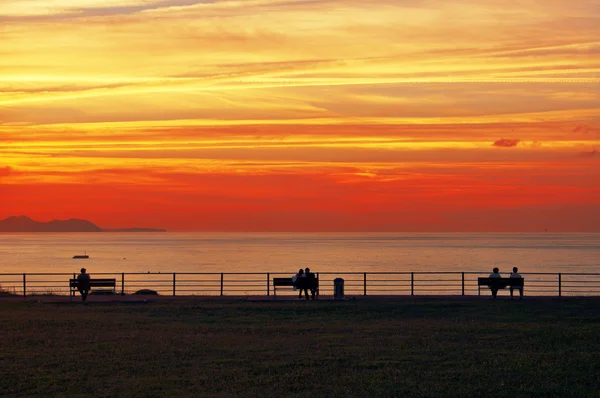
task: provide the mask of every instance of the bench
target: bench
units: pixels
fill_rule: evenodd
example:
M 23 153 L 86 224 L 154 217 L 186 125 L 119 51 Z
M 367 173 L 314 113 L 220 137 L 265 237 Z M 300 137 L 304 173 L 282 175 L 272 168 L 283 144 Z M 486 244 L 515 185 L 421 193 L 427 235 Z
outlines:
M 278 287 L 292 287 L 294 286 L 294 282 L 293 282 L 291 277 L 287 277 L 289 278 L 273 278 L 273 288 L 274 296 L 276 296 L 277 288 Z M 318 296 L 319 292 L 319 288 L 318 277 L 317 275 L 314 280 L 314 284 L 315 296 Z
M 95 288 L 99 287 L 108 288 L 112 288 L 111 293 L 116 293 L 116 279 L 90 279 L 90 288 Z M 78 287 L 78 279 L 69 279 L 70 292 L 71 296 L 75 295 Z
M 500 289 L 504 289 L 507 287 L 518 287 L 522 289 L 524 285 L 524 278 L 500 278 L 478 277 L 478 290 L 480 295 L 480 290 L 481 286 L 486 286 L 492 289 L 492 288 L 500 290 Z

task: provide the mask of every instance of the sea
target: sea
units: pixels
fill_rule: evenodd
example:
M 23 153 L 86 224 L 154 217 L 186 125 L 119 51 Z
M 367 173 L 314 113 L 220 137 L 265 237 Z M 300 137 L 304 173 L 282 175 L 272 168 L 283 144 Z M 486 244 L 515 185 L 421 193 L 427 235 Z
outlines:
M 292 274 L 300 268 L 309 267 L 315 272 L 478 272 L 489 273 L 494 266 L 508 273 L 515 265 L 524 273 L 550 272 L 600 273 L 600 233 L 269 233 L 38 233 L 0 234 L 0 274 L 15 273 L 75 273 L 83 266 L 91 273 L 175 272 L 276 273 Z M 89 259 L 76 260 L 73 255 L 89 254 Z

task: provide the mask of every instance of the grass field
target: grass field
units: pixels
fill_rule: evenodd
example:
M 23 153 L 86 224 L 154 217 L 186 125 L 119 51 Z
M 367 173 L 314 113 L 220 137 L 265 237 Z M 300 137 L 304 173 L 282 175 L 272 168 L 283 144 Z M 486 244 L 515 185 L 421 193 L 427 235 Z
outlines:
M 225 396 L 229 397 L 280 396 L 340 397 L 395 396 L 573 396 L 599 396 L 600 354 L 600 299 L 459 300 L 447 299 L 374 299 L 339 302 L 248 302 L 242 300 L 198 299 L 141 303 L 27 303 L 0 301 L 0 395 L 17 396 Z

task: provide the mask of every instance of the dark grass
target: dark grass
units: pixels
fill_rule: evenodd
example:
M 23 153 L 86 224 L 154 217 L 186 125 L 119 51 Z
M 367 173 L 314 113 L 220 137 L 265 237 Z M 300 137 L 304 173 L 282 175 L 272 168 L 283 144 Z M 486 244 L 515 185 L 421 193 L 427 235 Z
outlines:
M 466 397 L 489 396 L 549 396 L 566 397 L 599 396 L 600 354 L 600 299 L 463 301 L 442 299 L 377 299 L 340 302 L 254 302 L 200 299 L 187 301 L 138 303 L 30 303 L 0 302 L 0 370 L 0 396 L 223 396 L 232 397 L 277 396 L 336 397 L 449 396 Z

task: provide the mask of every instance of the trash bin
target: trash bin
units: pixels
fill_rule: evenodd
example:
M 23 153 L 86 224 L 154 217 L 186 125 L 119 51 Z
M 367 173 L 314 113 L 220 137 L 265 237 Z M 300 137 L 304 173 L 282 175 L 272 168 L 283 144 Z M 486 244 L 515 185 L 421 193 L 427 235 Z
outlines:
M 335 280 L 334 278 L 334 298 L 337 299 L 343 299 L 344 297 L 344 279 L 340 278 L 336 278 Z

